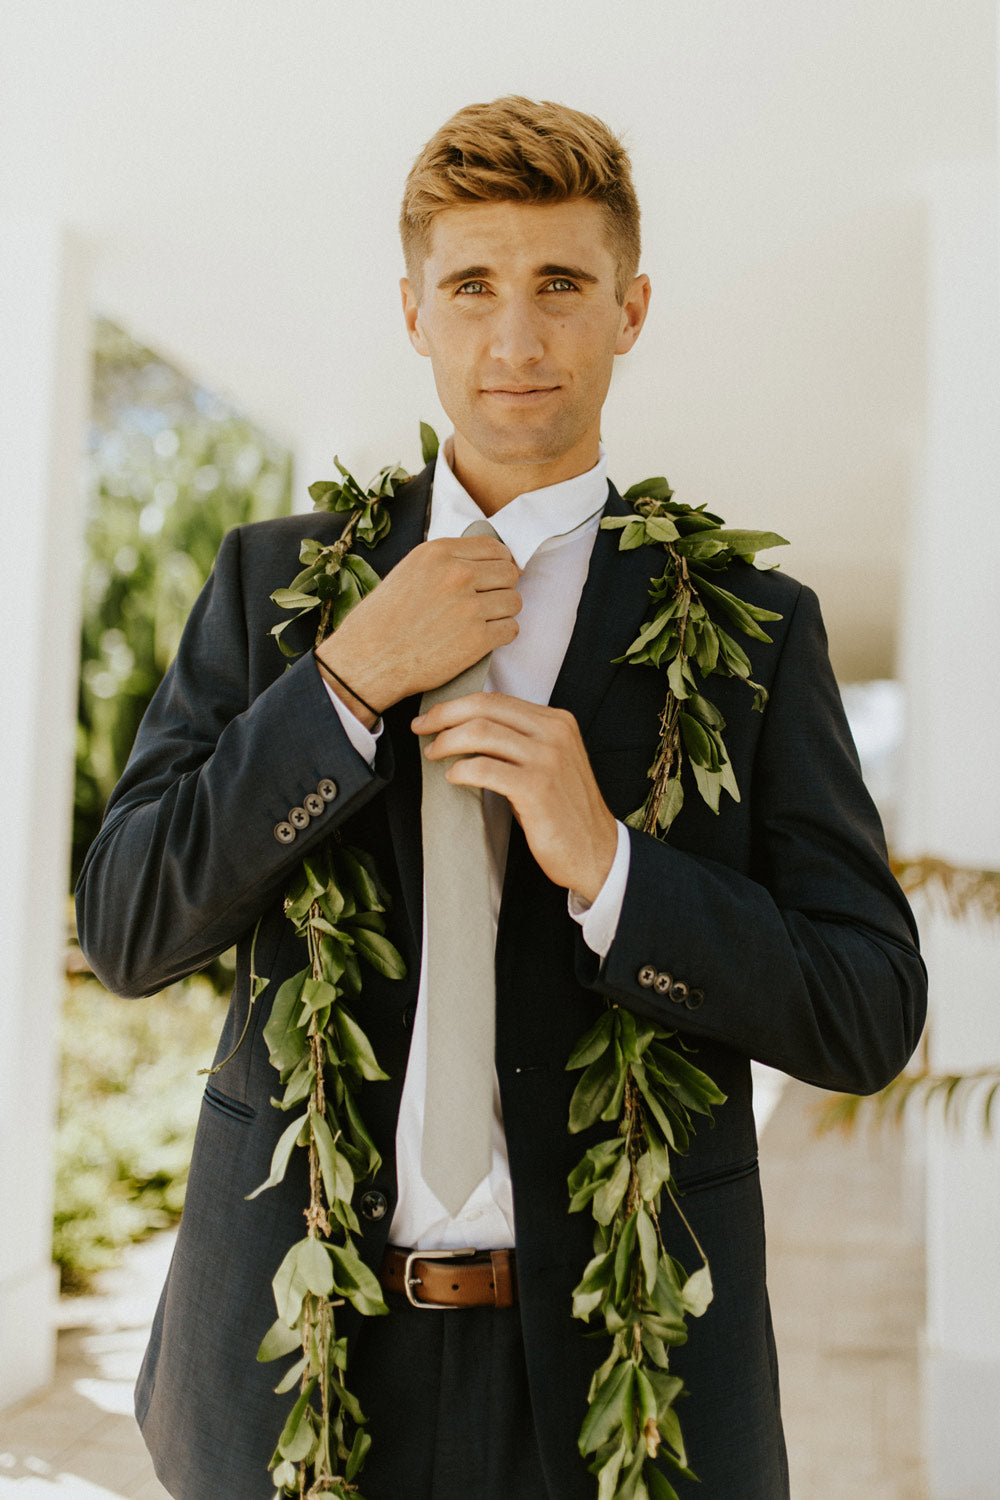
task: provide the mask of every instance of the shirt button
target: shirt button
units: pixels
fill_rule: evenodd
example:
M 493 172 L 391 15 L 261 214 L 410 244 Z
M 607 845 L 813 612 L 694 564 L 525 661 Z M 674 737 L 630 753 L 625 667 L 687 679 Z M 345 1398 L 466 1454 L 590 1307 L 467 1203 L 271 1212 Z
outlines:
M 373 1222 L 381 1220 L 386 1214 L 388 1206 L 386 1196 L 378 1190 L 368 1190 L 361 1196 L 361 1209 L 363 1217 Z
M 338 793 L 338 788 L 336 783 L 329 778 L 325 778 L 318 783 L 317 792 L 324 802 L 328 803 L 334 801 Z
M 273 830 L 275 838 L 282 844 L 289 844 L 295 840 L 296 836 L 296 831 L 290 822 L 282 821 L 277 824 Z
M 325 811 L 326 804 L 321 795 L 316 792 L 312 792 L 303 798 L 303 805 L 305 809 L 312 817 L 316 817 Z
M 656 969 L 651 965 L 645 965 L 638 971 L 637 978 L 639 985 L 645 988 L 653 987 L 656 976 Z
M 288 821 L 299 831 L 304 830 L 309 824 L 311 820 L 309 814 L 304 807 L 297 806 L 290 809 L 288 815 Z

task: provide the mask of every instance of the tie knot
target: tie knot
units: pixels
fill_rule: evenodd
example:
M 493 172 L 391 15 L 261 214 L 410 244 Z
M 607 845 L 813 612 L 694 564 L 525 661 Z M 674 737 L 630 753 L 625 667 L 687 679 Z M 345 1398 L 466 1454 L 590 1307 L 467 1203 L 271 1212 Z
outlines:
M 483 519 L 474 521 L 464 530 L 462 537 L 490 536 L 500 541 L 498 534 L 489 521 Z

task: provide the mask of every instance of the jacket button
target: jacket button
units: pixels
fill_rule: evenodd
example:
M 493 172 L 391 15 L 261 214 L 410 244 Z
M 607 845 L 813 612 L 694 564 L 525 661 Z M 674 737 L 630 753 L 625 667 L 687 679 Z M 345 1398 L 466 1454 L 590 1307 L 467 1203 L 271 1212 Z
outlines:
M 655 976 L 653 983 L 653 987 L 656 993 L 662 995 L 670 993 L 673 982 L 672 977 L 667 971 L 659 971 Z
M 304 830 L 309 824 L 311 820 L 309 814 L 304 807 L 297 806 L 290 809 L 288 815 L 288 821 L 299 831 Z
M 303 798 L 303 806 L 311 817 L 316 817 L 325 811 L 326 804 L 321 796 L 316 792 L 312 792 Z
M 295 840 L 296 836 L 296 831 L 290 822 L 282 821 L 277 824 L 273 830 L 275 838 L 282 844 L 289 844 Z
M 702 990 L 696 988 L 690 990 L 684 1002 L 687 1008 L 693 1010 L 698 1008 L 703 1002 L 705 997 Z
M 338 788 L 336 783 L 329 778 L 325 778 L 318 783 L 317 792 L 324 802 L 328 803 L 334 801 L 338 793 Z
M 686 1002 L 689 996 L 689 988 L 685 982 L 677 980 L 670 985 L 669 996 L 670 1000 L 675 1003 L 679 1003 Z
M 650 965 L 645 965 L 637 972 L 637 980 L 640 986 L 644 988 L 648 988 L 652 987 L 656 978 L 656 971 L 654 967 Z
M 406 1007 L 402 1013 L 402 1022 L 405 1029 L 410 1030 L 414 1022 L 416 1006 L 411 1004 Z
M 378 1190 L 368 1190 L 362 1195 L 361 1202 L 362 1216 L 371 1221 L 379 1221 L 385 1216 L 388 1206 L 385 1195 Z

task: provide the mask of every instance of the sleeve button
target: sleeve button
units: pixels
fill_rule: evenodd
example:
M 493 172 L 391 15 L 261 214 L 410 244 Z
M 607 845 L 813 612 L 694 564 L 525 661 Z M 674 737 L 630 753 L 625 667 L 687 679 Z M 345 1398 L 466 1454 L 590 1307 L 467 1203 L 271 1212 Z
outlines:
M 310 792 L 303 800 L 303 806 L 311 817 L 317 817 L 325 811 L 326 804 L 321 795 L 317 792 Z
M 653 987 L 656 993 L 662 995 L 670 993 L 672 985 L 672 977 L 667 971 L 660 971 L 655 976 L 653 983 Z
M 689 988 L 685 982 L 677 980 L 670 985 L 669 997 L 672 1002 L 678 1004 L 687 1002 L 689 995 Z
M 644 988 L 649 988 L 653 986 L 656 976 L 656 972 L 654 967 L 650 965 L 645 965 L 637 972 L 637 980 L 640 986 Z
M 338 792 L 337 784 L 329 778 L 325 778 L 318 783 L 317 792 L 326 804 L 336 799 Z
M 273 830 L 274 836 L 280 844 L 289 844 L 293 842 L 297 836 L 295 828 L 288 821 L 282 821 L 277 824 Z
M 305 829 L 309 824 L 311 820 L 309 814 L 304 807 L 297 806 L 290 809 L 288 815 L 288 820 L 294 828 L 300 831 Z
M 703 1002 L 705 997 L 701 989 L 696 988 L 690 990 L 684 1002 L 687 1008 L 693 1010 L 698 1008 Z

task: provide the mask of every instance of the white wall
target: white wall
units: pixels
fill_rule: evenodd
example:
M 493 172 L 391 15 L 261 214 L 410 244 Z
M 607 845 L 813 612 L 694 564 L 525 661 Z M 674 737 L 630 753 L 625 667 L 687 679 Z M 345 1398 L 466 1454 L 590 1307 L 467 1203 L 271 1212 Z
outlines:
M 0 60 L 0 139 L 8 142 L 7 200 L 75 221 L 98 246 L 96 289 L 102 307 L 255 413 L 311 459 L 336 451 L 365 474 L 391 458 L 418 464 L 417 419 L 440 420 L 428 370 L 404 341 L 394 287 L 401 268 L 394 224 L 404 175 L 424 139 L 459 104 L 511 91 L 564 100 L 602 115 L 631 141 L 645 218 L 646 264 L 656 286 L 650 322 L 636 351 L 623 365 L 606 424 L 613 473 L 623 485 L 664 470 L 684 497 L 714 505 L 735 521 L 772 525 L 794 540 L 785 565 L 821 588 L 842 676 L 887 674 L 892 664 L 900 553 L 925 410 L 923 175 L 933 163 L 994 152 L 993 0 L 879 0 L 644 1 L 612 9 L 602 0 L 509 0 L 508 4 L 339 0 L 145 0 L 52 0 L 45 7 L 17 0 L 7 6 Z

